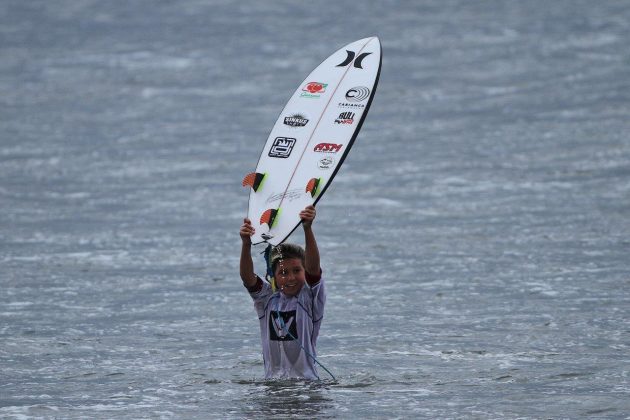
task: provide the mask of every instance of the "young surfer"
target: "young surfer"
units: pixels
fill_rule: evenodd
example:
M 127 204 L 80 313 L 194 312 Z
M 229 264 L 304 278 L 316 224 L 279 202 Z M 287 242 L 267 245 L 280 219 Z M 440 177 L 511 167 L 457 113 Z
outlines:
M 240 275 L 244 285 L 250 293 L 259 319 L 265 371 L 265 378 L 292 378 L 319 379 L 316 364 L 316 344 L 323 315 L 326 296 L 324 282 L 321 278 L 320 257 L 312 226 L 316 213 L 315 207 L 311 205 L 300 212 L 305 238 L 305 248 L 292 244 L 282 244 L 272 249 L 269 260 L 278 290 L 274 292 L 271 285 L 255 274 L 251 253 L 251 237 L 255 232 L 250 220 L 246 218 L 240 229 L 242 244 L 240 263 Z

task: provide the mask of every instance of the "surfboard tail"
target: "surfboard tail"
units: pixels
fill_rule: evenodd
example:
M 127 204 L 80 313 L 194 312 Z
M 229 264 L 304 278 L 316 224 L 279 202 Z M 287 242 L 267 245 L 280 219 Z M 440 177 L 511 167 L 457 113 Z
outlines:
M 313 198 L 316 196 L 319 191 L 319 187 L 322 181 L 322 178 L 313 178 L 308 181 L 305 192 L 306 192 L 310 193 Z
M 260 225 L 267 224 L 271 230 L 277 220 L 278 216 L 280 212 L 280 209 L 268 209 L 261 215 L 260 221 Z
M 249 186 L 256 192 L 258 191 L 262 184 L 266 176 L 266 173 L 253 172 L 245 176 L 241 184 L 245 187 Z

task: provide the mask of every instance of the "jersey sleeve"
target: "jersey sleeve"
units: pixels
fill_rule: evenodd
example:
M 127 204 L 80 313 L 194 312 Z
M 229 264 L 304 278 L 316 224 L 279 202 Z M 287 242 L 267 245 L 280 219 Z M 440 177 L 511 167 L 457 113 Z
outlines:
M 318 281 L 312 285 L 309 284 L 310 288 L 311 299 L 312 317 L 314 323 L 320 322 L 323 317 L 326 298 L 326 291 L 325 282 L 320 275 Z
M 256 286 L 247 289 L 254 302 L 254 306 L 259 318 L 263 317 L 265 314 L 265 306 L 269 296 L 273 293 L 272 289 L 270 284 L 264 281 L 259 277 L 257 277 L 258 280 Z
M 311 274 L 305 271 L 305 277 L 306 281 L 311 288 L 321 281 L 321 273 L 322 275 L 321 268 L 318 274 L 316 275 Z

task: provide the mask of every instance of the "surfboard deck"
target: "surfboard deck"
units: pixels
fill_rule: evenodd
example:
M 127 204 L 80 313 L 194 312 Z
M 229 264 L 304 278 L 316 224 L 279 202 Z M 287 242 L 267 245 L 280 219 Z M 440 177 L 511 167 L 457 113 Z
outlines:
M 251 239 L 254 244 L 265 242 L 275 246 L 285 241 L 301 222 L 299 212 L 309 205 L 318 203 L 331 183 L 349 152 L 360 130 L 372 102 L 379 79 L 382 60 L 381 44 L 377 36 L 352 42 L 335 52 L 314 69 L 295 91 L 280 114 L 269 135 L 259 159 L 255 171 L 244 177 L 243 185 L 250 188 L 248 215 L 256 232 Z

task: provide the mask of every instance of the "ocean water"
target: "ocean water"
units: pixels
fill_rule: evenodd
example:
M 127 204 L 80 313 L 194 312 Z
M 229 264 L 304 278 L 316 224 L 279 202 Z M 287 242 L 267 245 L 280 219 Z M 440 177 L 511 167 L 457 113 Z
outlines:
M 134 2 L 7 0 L 0 3 L 0 418 L 26 418 L 630 418 L 630 3 L 615 1 L 347 1 L 293 2 L 228 1 Z M 380 36 L 384 52 L 381 81 L 369 115 L 349 157 L 319 205 L 315 226 L 330 296 L 318 346 L 320 361 L 337 377 L 316 382 L 264 380 L 256 314 L 238 276 L 239 227 L 246 212 L 248 192 L 239 183 L 253 169 L 271 127 L 292 91 L 318 63 L 344 44 L 371 35 Z M 254 252 L 258 271 L 264 268 L 258 247 Z M 302 242 L 299 229 L 290 240 Z

